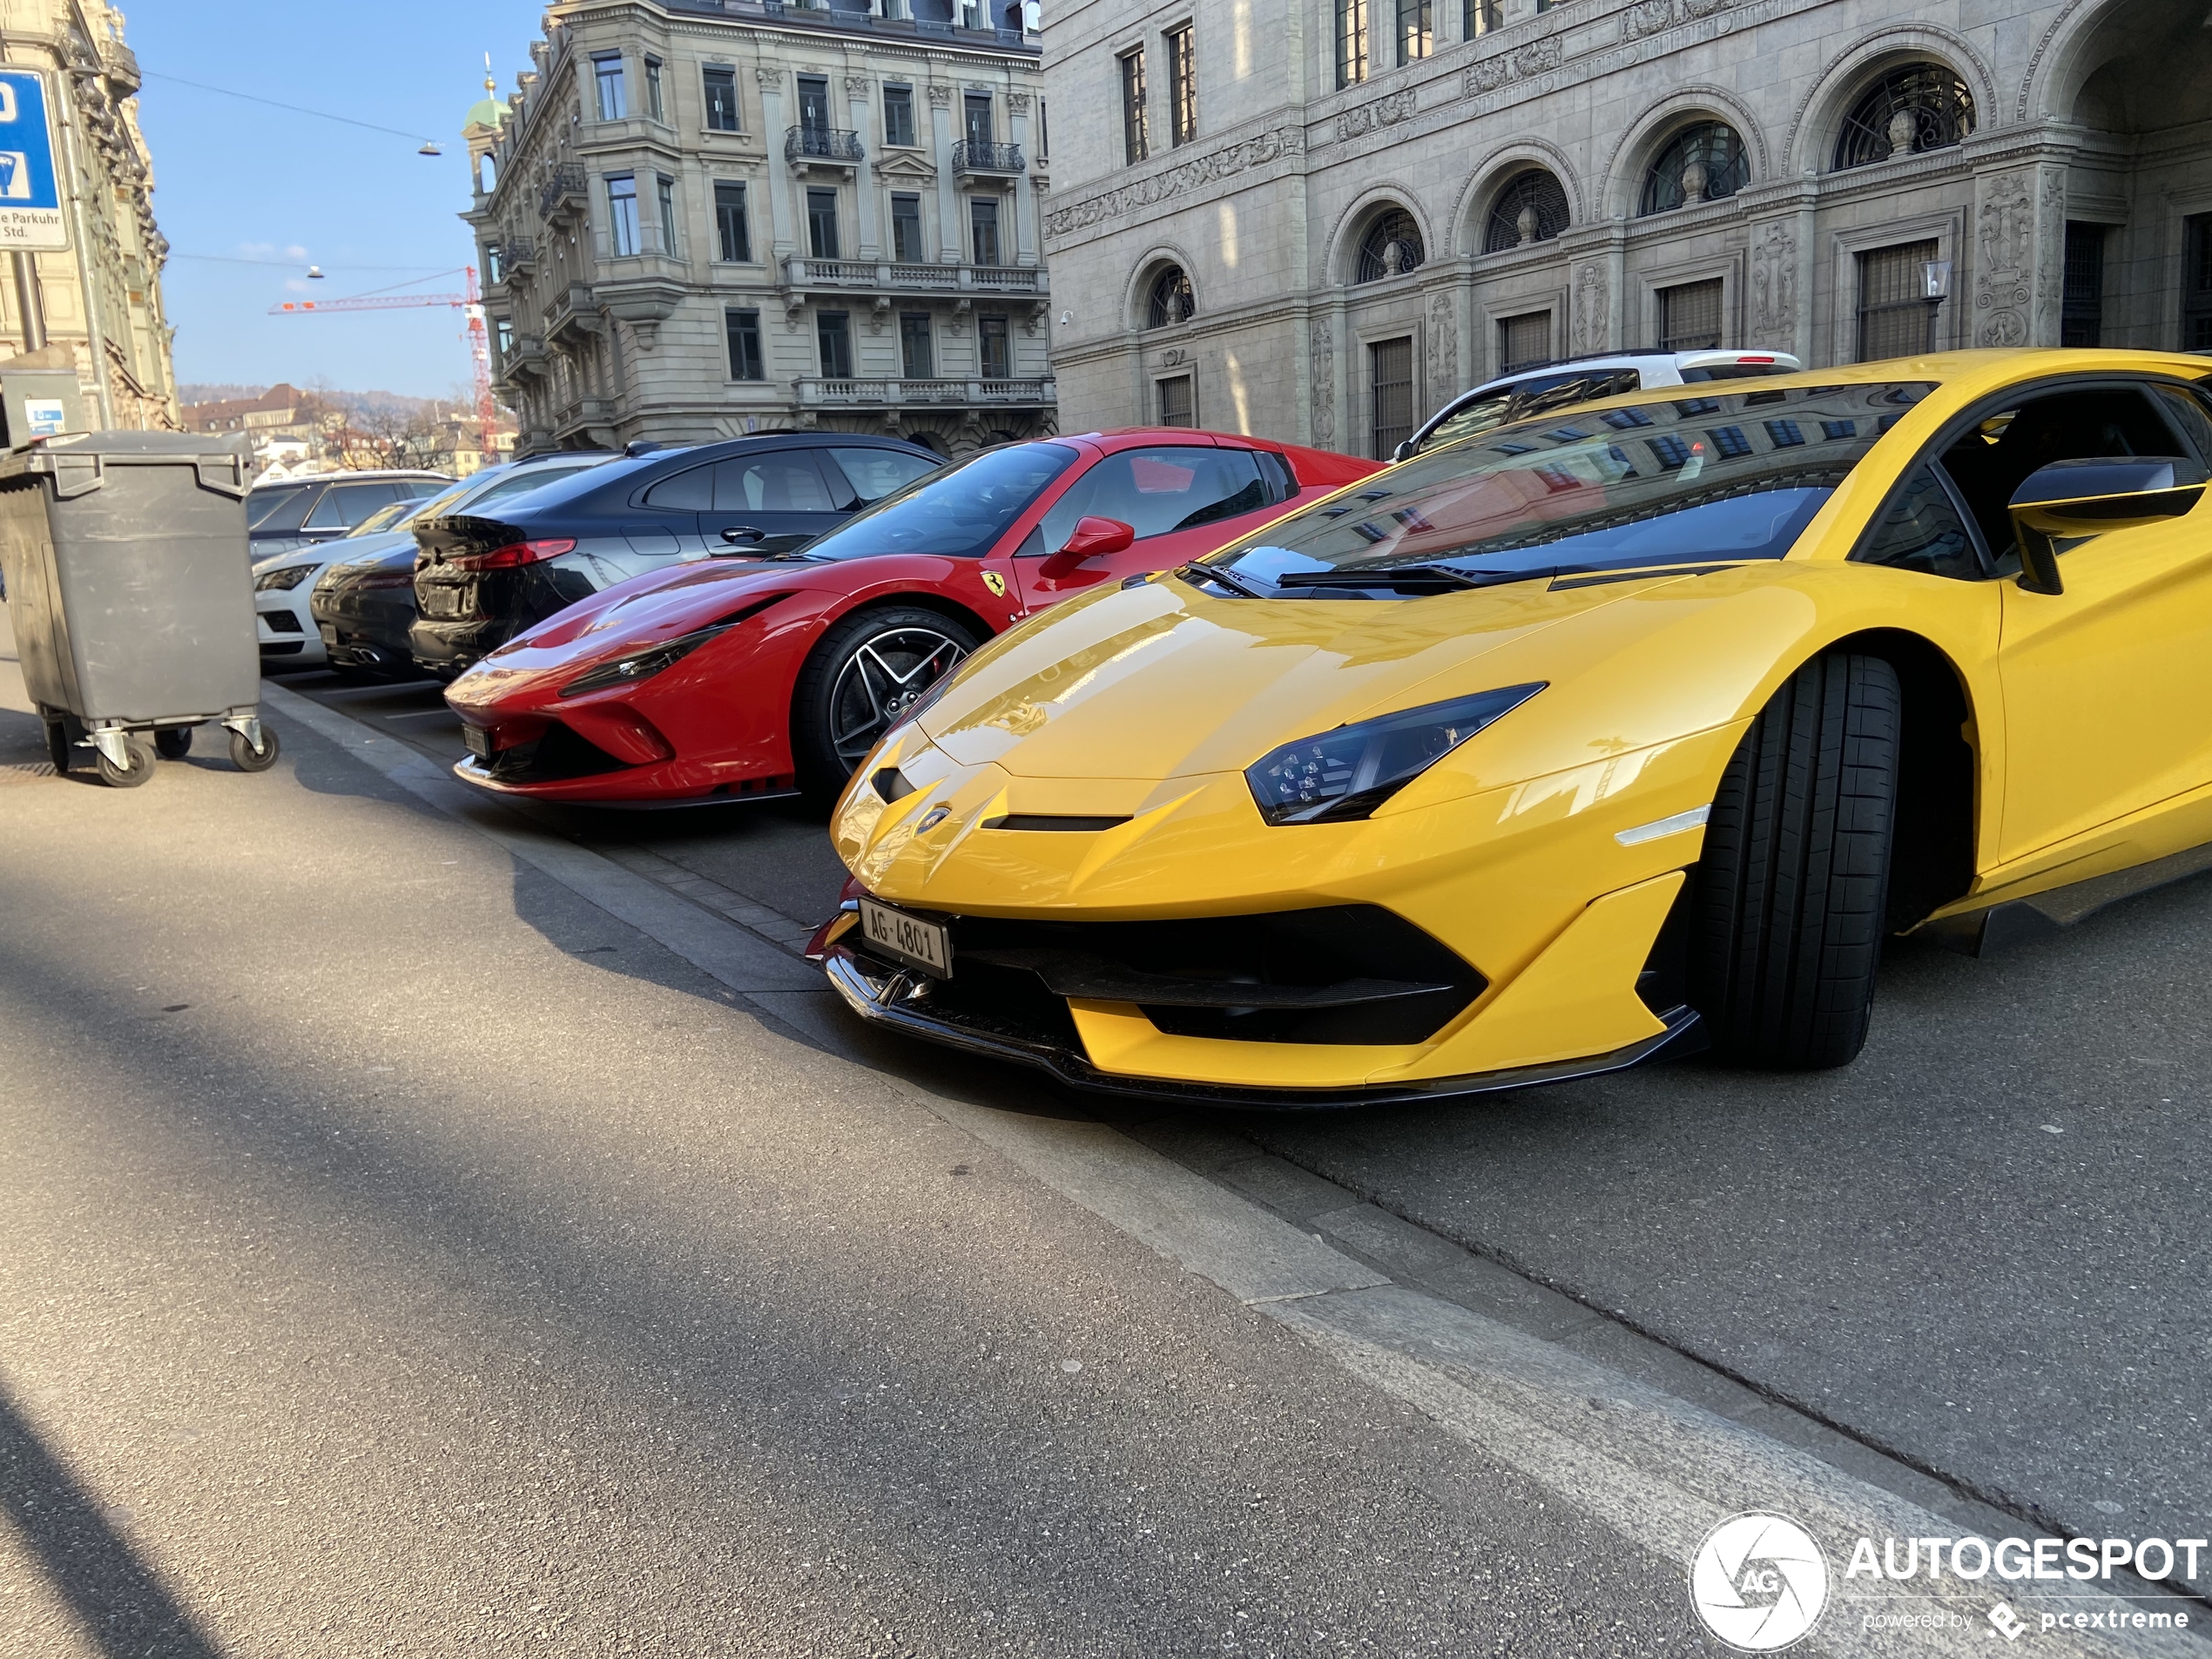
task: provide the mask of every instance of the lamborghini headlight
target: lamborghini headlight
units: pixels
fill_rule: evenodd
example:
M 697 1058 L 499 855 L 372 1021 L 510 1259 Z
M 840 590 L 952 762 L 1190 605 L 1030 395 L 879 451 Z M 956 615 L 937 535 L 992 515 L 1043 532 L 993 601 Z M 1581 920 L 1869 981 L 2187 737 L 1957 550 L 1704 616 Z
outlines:
M 1545 688 L 1541 682 L 1517 685 L 1402 711 L 1285 745 L 1261 758 L 1244 772 L 1263 819 L 1271 825 L 1342 821 L 1366 818 L 1389 797 L 1460 745 Z

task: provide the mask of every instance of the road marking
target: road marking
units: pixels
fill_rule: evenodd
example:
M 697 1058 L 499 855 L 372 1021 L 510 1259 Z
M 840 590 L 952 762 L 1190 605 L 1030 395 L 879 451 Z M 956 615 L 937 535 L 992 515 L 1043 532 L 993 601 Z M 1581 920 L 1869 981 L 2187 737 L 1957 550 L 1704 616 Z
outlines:
M 1684 1570 L 1700 1539 L 1726 1515 L 1755 1507 L 1787 1513 L 1825 1539 L 1956 1537 L 1959 1525 L 1800 1450 L 1521 1330 L 1394 1281 L 1247 1199 L 1099 1123 L 1033 1116 L 954 1100 L 893 1073 L 871 1074 L 997 1152 L 1052 1190 L 1311 1342 L 1372 1386 L 1413 1406 L 1448 1434 L 1531 1480 L 1642 1552 Z M 819 979 L 768 943 L 599 855 L 520 822 L 395 739 L 278 686 L 264 686 L 264 705 L 300 723 L 740 994 L 764 1016 L 790 1029 L 779 992 L 821 990 Z M 1879 1585 L 1879 1601 L 1848 1595 L 1838 1559 L 1827 1615 L 1808 1640 L 1810 1650 L 1842 1655 L 1988 1656 L 1990 1608 L 2005 1600 L 2035 1629 L 2046 1612 L 2116 1614 L 2131 1604 L 2083 1587 L 2047 1594 L 2026 1582 L 1920 1579 Z M 2107 1659 L 2205 1659 L 2205 1646 L 2186 1632 L 2130 1631 L 2123 1646 L 2098 1631 L 2037 1630 L 2037 1652 Z M 1884 1614 L 1961 1615 L 1963 1627 L 1860 1629 L 1853 1621 L 1876 1607 Z M 2141 1607 L 2200 1614 L 2202 1602 L 2162 1596 Z M 766 959 L 779 971 L 766 981 L 753 963 Z

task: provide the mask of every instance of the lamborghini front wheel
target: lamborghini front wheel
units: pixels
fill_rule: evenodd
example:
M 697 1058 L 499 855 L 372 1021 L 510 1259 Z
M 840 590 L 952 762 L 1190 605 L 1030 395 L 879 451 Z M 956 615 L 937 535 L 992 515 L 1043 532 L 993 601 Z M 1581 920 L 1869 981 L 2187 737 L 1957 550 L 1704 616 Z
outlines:
M 1838 650 L 1807 664 L 1764 705 L 1732 757 L 1713 803 L 1691 896 L 1689 989 L 1720 1057 L 1749 1065 L 1791 1069 L 1839 1067 L 1858 1055 L 1867 1034 L 1884 928 L 1896 801 L 1902 698 L 1896 670 L 1883 658 Z

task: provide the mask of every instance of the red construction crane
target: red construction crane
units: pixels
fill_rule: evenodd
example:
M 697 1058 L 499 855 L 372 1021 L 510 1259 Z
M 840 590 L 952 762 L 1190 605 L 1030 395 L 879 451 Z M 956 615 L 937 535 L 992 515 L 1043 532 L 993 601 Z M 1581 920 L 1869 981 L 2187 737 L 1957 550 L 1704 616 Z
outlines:
M 401 294 L 378 293 L 322 300 L 285 301 L 270 307 L 269 314 L 362 311 L 444 306 L 464 309 L 473 361 L 475 411 L 479 424 L 481 450 L 488 464 L 495 448 L 497 417 L 491 390 L 488 339 L 484 309 L 475 266 L 459 267 L 465 275 L 465 291 L 459 293 Z

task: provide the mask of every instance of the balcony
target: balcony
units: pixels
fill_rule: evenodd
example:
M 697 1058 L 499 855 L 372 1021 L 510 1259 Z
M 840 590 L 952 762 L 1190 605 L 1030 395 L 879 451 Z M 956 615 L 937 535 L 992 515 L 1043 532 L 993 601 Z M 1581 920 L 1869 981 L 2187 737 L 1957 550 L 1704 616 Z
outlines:
M 591 287 L 573 281 L 562 289 L 542 308 L 545 325 L 544 338 L 550 342 L 557 342 L 566 334 L 597 336 L 605 327 Z
M 857 132 L 809 125 L 802 125 L 787 129 L 784 149 L 786 161 L 799 164 L 824 163 L 842 167 L 854 167 L 865 158 L 865 152 Z
M 803 377 L 797 382 L 800 403 L 806 408 L 871 408 L 966 406 L 1042 408 L 1056 405 L 1056 389 L 1053 379 L 944 379 L 912 380 Z
M 501 379 L 511 383 L 525 378 L 544 374 L 547 364 L 547 356 L 542 338 L 535 335 L 516 335 L 510 347 L 500 354 Z
M 796 256 L 783 260 L 783 288 L 792 291 L 884 292 L 893 293 L 1013 293 L 1041 297 L 1049 294 L 1048 273 L 1041 266 L 989 266 L 820 260 Z
M 583 168 L 572 163 L 552 167 L 539 192 L 538 206 L 541 217 L 550 221 L 556 221 L 581 210 L 586 198 L 587 182 Z
M 963 139 L 953 146 L 952 163 L 955 173 L 1018 175 L 1025 170 L 1026 165 L 1022 152 L 1018 145 L 981 140 Z
M 534 271 L 537 261 L 537 250 L 535 243 L 528 239 L 516 239 L 500 244 L 500 261 L 503 277 L 527 276 Z

